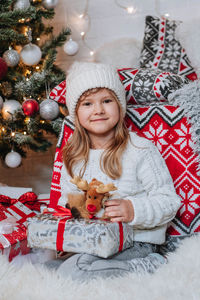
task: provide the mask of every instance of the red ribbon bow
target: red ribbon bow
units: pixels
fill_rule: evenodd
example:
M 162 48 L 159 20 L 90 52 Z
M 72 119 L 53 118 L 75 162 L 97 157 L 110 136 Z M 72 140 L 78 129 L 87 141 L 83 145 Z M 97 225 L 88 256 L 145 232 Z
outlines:
M 17 199 L 12 198 L 8 196 L 2 195 L 0 193 L 0 202 L 4 207 L 8 207 L 14 204 L 19 201 L 20 202 L 24 204 L 29 208 L 32 210 L 40 211 L 40 206 L 44 204 L 45 205 L 47 204 L 44 202 L 38 202 L 37 199 L 38 201 L 37 195 L 33 192 L 28 192 L 22 195 Z

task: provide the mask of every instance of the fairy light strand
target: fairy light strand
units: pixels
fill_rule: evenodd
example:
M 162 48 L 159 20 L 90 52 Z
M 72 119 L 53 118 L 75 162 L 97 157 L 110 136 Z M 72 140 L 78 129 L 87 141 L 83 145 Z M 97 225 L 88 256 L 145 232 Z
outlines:
M 91 28 L 91 20 L 90 16 L 88 12 L 89 8 L 89 0 L 86 0 L 85 7 L 83 11 L 84 12 L 79 15 L 79 19 L 81 19 L 87 22 L 87 29 L 83 31 L 80 32 L 81 40 L 85 47 L 89 49 L 90 56 L 93 56 L 95 52 L 94 49 L 91 48 L 86 41 L 86 37 Z M 115 0 L 115 4 L 119 7 L 125 10 L 129 14 L 134 14 L 137 12 L 137 8 L 132 5 L 133 6 L 124 6 L 117 2 L 119 1 Z
M 155 9 L 156 13 L 159 17 L 163 17 L 163 16 L 167 18 L 170 17 L 170 14 L 168 13 L 161 14 L 160 4 L 160 0 L 155 0 Z
M 82 42 L 86 48 L 88 48 L 90 52 L 90 55 L 93 56 L 95 52 L 94 49 L 91 48 L 86 41 L 86 37 L 91 28 L 91 20 L 90 16 L 88 12 L 89 8 L 89 0 L 86 0 L 86 2 L 84 10 L 79 16 L 79 19 L 81 19 L 87 22 L 87 29 L 83 31 L 80 32 L 80 34 Z M 119 0 L 114 0 L 115 4 L 119 7 L 126 11 L 129 14 L 137 14 L 135 13 L 139 10 L 133 5 L 128 5 L 126 6 L 119 3 Z M 160 0 L 155 0 L 154 4 L 156 14 L 160 17 L 165 16 L 163 17 L 168 17 L 171 15 L 168 13 L 161 14 L 160 7 Z
M 137 12 L 137 8 L 132 5 L 130 6 L 125 6 L 117 2 L 119 1 L 115 0 L 115 4 L 119 7 L 127 11 L 128 14 L 135 14 Z
M 86 36 L 89 31 L 90 31 L 91 25 L 91 19 L 88 13 L 89 1 L 90 0 L 86 0 L 85 8 L 84 9 L 83 13 L 79 15 L 80 20 L 81 19 L 85 19 L 83 20 L 87 21 L 87 28 L 86 30 L 81 32 L 80 34 L 81 36 L 82 42 L 86 48 L 88 48 L 90 52 L 90 55 L 93 56 L 94 54 L 94 50 L 90 47 L 86 41 Z

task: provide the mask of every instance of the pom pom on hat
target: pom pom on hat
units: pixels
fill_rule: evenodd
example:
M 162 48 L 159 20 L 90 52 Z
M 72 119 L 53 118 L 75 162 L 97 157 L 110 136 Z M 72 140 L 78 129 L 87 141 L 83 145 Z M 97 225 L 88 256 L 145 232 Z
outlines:
M 125 116 L 126 110 L 126 104 L 125 91 L 116 69 L 115 70 L 112 66 L 100 63 L 84 62 L 75 62 L 71 67 L 68 72 L 66 80 L 66 102 L 72 122 L 75 120 L 75 112 L 78 101 L 82 94 L 86 91 L 90 89 L 101 87 L 102 88 L 107 88 L 113 91 L 117 97 L 124 113 Z

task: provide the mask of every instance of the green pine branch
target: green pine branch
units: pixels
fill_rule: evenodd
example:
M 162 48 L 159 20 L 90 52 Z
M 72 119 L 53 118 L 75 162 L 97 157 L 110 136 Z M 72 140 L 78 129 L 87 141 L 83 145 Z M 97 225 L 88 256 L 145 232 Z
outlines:
M 37 14 L 37 10 L 33 7 L 31 5 L 28 9 L 24 9 L 22 10 L 16 9 L 11 11 L 0 13 L 0 26 L 3 27 L 5 26 L 8 27 L 18 26 L 19 24 L 19 20 L 24 19 L 36 19 Z
M 0 41 L 7 41 L 8 44 L 12 43 L 14 40 L 16 43 L 16 40 L 18 44 L 26 44 L 28 41 L 27 37 L 23 34 L 16 32 L 14 29 L 10 28 L 6 28 L 4 29 L 0 29 Z
M 51 40 L 47 41 L 42 45 L 41 46 L 42 51 L 44 55 L 51 49 L 54 48 L 62 46 L 66 40 L 68 36 L 69 35 L 71 34 L 71 30 L 69 28 L 65 28 L 64 30 L 63 28 L 59 35 L 55 37 L 53 36 Z

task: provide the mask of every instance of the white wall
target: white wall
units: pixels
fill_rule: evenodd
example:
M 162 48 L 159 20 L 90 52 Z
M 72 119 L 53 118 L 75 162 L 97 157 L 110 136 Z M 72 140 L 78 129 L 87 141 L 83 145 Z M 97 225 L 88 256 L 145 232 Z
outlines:
M 88 12 L 90 19 L 90 27 L 85 39 L 86 42 L 89 47 L 95 50 L 104 44 L 120 38 L 134 38 L 142 42 L 144 33 L 144 23 L 146 15 L 164 15 L 165 13 L 169 13 L 171 19 L 180 20 L 182 21 L 196 18 L 200 19 L 200 0 L 88 0 Z M 85 30 L 87 22 L 81 21 L 79 17 L 84 11 L 87 0 L 60 0 L 55 9 L 56 13 L 53 23 L 55 27 L 55 33 L 59 32 L 63 26 L 69 26 L 72 31 L 72 38 L 79 43 L 80 49 L 78 53 L 74 56 L 68 56 L 61 48 L 59 51 L 57 61 L 58 65 L 65 70 L 74 60 L 92 60 L 87 47 L 86 48 L 81 40 L 80 32 Z M 134 6 L 137 10 L 135 14 L 128 14 L 126 10 L 118 6 L 120 5 L 125 7 L 130 6 Z

